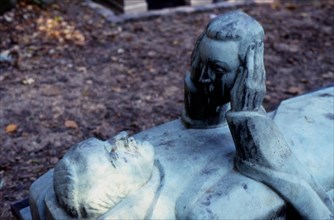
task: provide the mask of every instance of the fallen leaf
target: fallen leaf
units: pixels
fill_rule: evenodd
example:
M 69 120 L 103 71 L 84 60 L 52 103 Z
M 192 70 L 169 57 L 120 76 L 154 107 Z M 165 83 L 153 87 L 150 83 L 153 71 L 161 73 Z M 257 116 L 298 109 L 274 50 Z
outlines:
M 122 89 L 118 87 L 113 87 L 110 89 L 114 92 L 118 93 L 122 91 Z
M 17 129 L 18 126 L 15 124 L 11 124 L 7 125 L 5 129 L 6 133 L 14 133 Z
M 176 46 L 174 45 L 179 45 L 181 43 L 177 40 L 174 40 L 172 43 L 172 45 Z
M 25 85 L 30 85 L 34 83 L 36 81 L 32 78 L 28 78 L 26 79 L 25 79 L 21 82 Z
M 275 10 L 281 9 L 280 8 L 281 6 L 279 2 L 278 1 L 274 1 L 271 5 L 271 8 Z
M 269 95 L 265 95 L 264 100 L 264 102 L 270 102 L 271 98 L 271 96 Z
M 122 48 L 119 48 L 117 51 L 118 54 L 121 54 L 125 52 L 126 51 Z
M 272 86 L 273 84 L 271 81 L 267 80 L 266 82 L 266 86 Z
M 293 86 L 292 86 L 288 88 L 288 90 L 284 91 L 288 94 L 295 95 L 297 94 L 300 94 L 302 92 L 301 88 Z
M 306 84 L 310 81 L 307 79 L 303 78 L 299 81 L 305 84 Z
M 83 73 L 87 73 L 87 68 L 83 66 L 79 66 L 81 67 L 76 67 L 76 70 Z
M 66 120 L 65 123 L 65 127 L 67 128 L 74 129 L 78 128 L 78 124 L 76 122 L 72 120 Z
M 333 79 L 334 77 L 334 73 L 333 72 L 329 72 L 325 74 L 322 74 L 322 78 L 325 79 Z
M 150 57 L 153 57 L 157 55 L 158 54 L 154 51 L 149 51 L 147 55 Z
M 288 5 L 287 3 L 285 7 L 287 7 L 285 8 L 292 11 L 297 9 L 297 5 L 292 3 L 288 3 Z
M 57 86 L 48 85 L 44 86 L 41 90 L 41 93 L 46 96 L 56 96 L 60 94 L 61 94 L 62 90 L 61 88 Z
M 51 165 L 52 164 L 55 164 L 60 160 L 56 157 L 52 157 L 50 160 Z

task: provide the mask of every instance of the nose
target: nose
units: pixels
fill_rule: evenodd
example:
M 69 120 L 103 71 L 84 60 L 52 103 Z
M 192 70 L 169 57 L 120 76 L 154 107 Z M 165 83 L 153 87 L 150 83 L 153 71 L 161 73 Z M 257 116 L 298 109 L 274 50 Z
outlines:
M 199 82 L 204 83 L 211 83 L 212 79 L 211 81 L 208 65 L 204 65 L 201 70 L 201 76 L 200 74 Z

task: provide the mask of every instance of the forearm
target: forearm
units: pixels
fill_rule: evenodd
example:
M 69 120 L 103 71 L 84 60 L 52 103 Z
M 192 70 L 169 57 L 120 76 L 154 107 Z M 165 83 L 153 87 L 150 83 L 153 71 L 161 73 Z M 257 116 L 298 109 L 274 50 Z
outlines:
M 239 111 L 237 112 L 229 111 L 226 116 L 227 121 L 236 147 L 237 159 L 245 160 L 266 166 L 273 165 L 273 163 L 267 163 L 266 159 L 276 158 L 275 166 L 280 164 L 280 158 L 290 154 L 290 151 L 283 136 L 273 121 L 265 112 L 262 107 L 257 111 Z

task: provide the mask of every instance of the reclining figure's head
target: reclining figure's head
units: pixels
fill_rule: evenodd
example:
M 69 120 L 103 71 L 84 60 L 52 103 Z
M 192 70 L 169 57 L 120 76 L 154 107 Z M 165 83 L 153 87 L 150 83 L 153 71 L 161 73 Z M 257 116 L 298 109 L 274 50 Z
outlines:
M 191 78 L 198 88 L 201 88 L 206 93 L 220 96 L 221 105 L 230 101 L 230 91 L 232 88 L 240 66 L 243 66 L 247 49 L 252 42 L 263 42 L 264 34 L 263 28 L 255 19 L 240 11 L 231 11 L 215 18 L 209 23 L 204 31 L 199 37 L 192 54 L 191 67 Z
M 103 214 L 113 207 L 131 192 L 137 190 L 147 182 L 151 175 L 153 167 L 154 157 L 153 147 L 147 142 L 140 142 L 131 137 L 127 136 L 126 132 L 122 132 L 110 141 L 102 141 L 92 138 L 75 145 L 57 164 L 54 171 L 54 188 L 59 205 L 72 217 L 81 218 L 92 218 L 97 217 Z

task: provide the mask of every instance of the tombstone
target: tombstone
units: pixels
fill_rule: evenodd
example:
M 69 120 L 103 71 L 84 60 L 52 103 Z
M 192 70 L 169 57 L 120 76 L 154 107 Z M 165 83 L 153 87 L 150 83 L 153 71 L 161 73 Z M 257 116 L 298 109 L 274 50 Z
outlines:
M 194 6 L 203 5 L 210 4 L 214 1 L 210 0 L 185 0 L 186 4 L 189 5 Z
M 122 13 L 138 13 L 145 12 L 148 10 L 156 10 L 166 8 L 182 6 L 188 5 L 191 6 L 196 6 L 210 4 L 212 3 L 212 0 L 134 0 L 105 0 L 105 2 L 109 3 Z
M 181 118 L 139 133 L 131 137 L 123 132 L 107 141 L 103 141 L 92 138 L 74 145 L 54 167 L 33 183 L 30 189 L 29 207 L 21 211 L 23 219 L 29 219 L 29 212 L 34 220 L 51 219 L 251 219 L 291 219 L 299 216 L 308 219 L 333 219 L 334 179 L 333 123 L 334 91 L 333 86 L 282 102 L 276 111 L 267 114 L 261 104 L 265 93 L 265 70 L 263 62 L 263 29 L 257 21 L 241 11 L 232 11 L 217 17 L 210 22 L 198 39 L 193 52 L 190 71 L 185 78 L 185 108 Z
M 180 6 L 184 6 L 185 5 L 185 1 L 183 0 L 147 0 L 149 10 L 153 10 L 167 8 Z
M 147 11 L 148 7 L 146 0 L 135 0 L 137 1 L 129 0 L 104 0 L 109 3 L 113 6 L 119 11 L 123 13 L 130 13 L 137 12 L 135 13 L 145 12 Z

